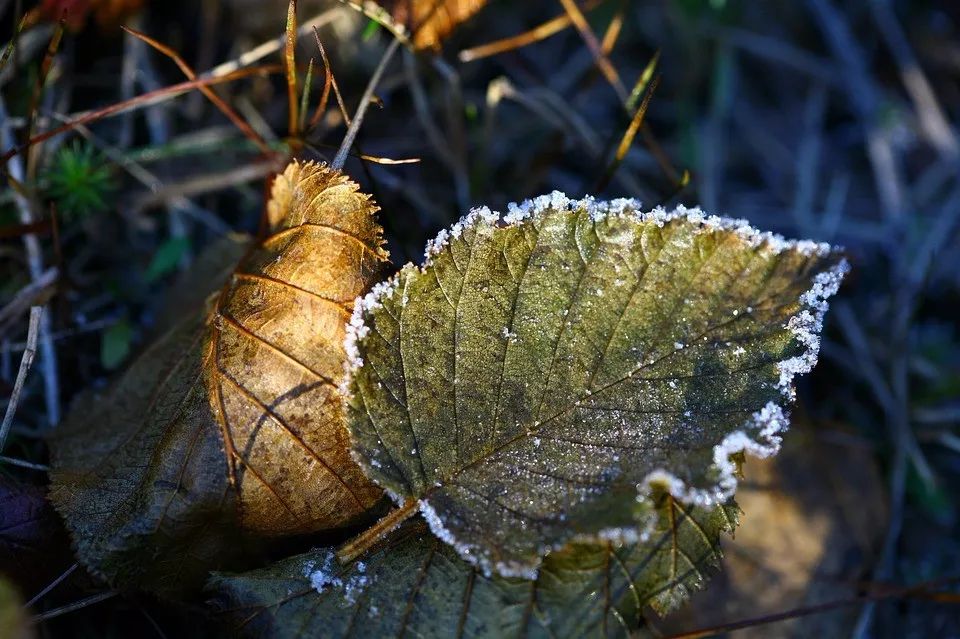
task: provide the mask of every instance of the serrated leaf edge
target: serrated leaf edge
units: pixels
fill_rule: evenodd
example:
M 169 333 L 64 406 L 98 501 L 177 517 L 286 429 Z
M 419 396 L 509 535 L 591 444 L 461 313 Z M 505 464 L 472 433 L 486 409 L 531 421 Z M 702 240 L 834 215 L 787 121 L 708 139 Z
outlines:
M 603 201 L 590 196 L 575 201 L 558 190 L 548 194 L 508 205 L 508 213 L 503 215 L 485 206 L 474 208 L 449 229 L 443 229 L 426 245 L 424 261 L 419 267 L 409 262 L 393 276 L 373 287 L 367 294 L 356 299 L 351 319 L 346 328 L 344 373 L 339 390 L 346 409 L 353 396 L 350 389 L 355 372 L 364 365 L 358 344 L 370 333 L 363 316 L 383 306 L 382 300 L 393 294 L 400 282 L 413 270 L 424 275 L 436 256 L 468 229 L 482 225 L 501 228 L 514 227 L 552 212 L 586 211 L 594 223 L 609 217 L 633 217 L 641 223 L 653 223 L 660 227 L 678 219 L 699 226 L 699 232 L 728 231 L 740 236 L 751 248 L 763 248 L 775 255 L 794 250 L 803 255 L 824 257 L 843 249 L 823 242 L 787 239 L 778 234 L 758 230 L 745 220 L 706 214 L 698 207 L 689 208 L 681 204 L 669 211 L 660 206 L 645 212 L 637 199 L 625 198 Z M 713 485 L 702 487 L 691 486 L 666 469 L 654 469 L 637 486 L 637 501 L 644 502 L 657 489 L 666 491 L 682 503 L 703 507 L 716 506 L 729 500 L 735 493 L 738 483 L 733 456 L 743 452 L 760 459 L 776 455 L 789 424 L 789 414 L 781 404 L 769 402 L 764 408 L 752 414 L 740 429 L 730 433 L 713 449 Z M 794 377 L 810 372 L 817 363 L 823 319 L 829 307 L 828 301 L 838 290 L 851 265 L 842 257 L 835 266 L 815 276 L 812 287 L 800 296 L 801 309 L 785 324 L 805 350 L 800 354 L 777 363 L 780 376 L 778 386 L 787 405 L 795 399 Z M 456 539 L 427 500 L 418 499 L 418 508 L 434 534 L 454 548 L 462 558 L 478 566 L 488 577 L 493 571 L 505 577 L 536 579 L 539 567 L 503 562 L 492 564 L 475 548 Z M 622 543 L 643 543 L 650 535 L 649 523 L 640 522 L 636 527 L 603 529 L 591 535 L 581 535 L 570 541 L 589 542 L 601 540 Z M 351 440 L 351 455 L 366 474 L 379 484 L 366 459 L 358 453 L 352 430 L 348 428 Z M 396 505 L 403 505 L 405 497 L 380 484 Z M 569 543 L 541 547 L 540 557 Z

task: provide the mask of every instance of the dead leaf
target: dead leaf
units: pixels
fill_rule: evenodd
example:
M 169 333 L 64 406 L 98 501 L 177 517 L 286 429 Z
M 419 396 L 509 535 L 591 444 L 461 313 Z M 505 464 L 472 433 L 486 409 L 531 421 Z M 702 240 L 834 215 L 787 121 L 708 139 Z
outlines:
M 412 35 L 413 44 L 416 49 L 438 48 L 441 41 L 449 35 L 457 26 L 471 17 L 486 4 L 488 0 L 382 0 L 378 3 L 387 9 L 397 23 L 405 26 Z
M 243 554 L 244 535 L 256 537 L 300 534 L 341 527 L 357 522 L 382 495 L 350 458 L 337 387 L 342 375 L 345 326 L 355 298 L 377 280 L 387 259 L 375 216 L 376 206 L 346 176 L 323 165 L 293 163 L 276 179 L 268 208 L 269 235 L 244 257 L 220 292 L 209 298 L 206 311 L 190 314 L 142 355 L 106 395 L 81 400 L 52 443 L 54 471 L 51 497 L 73 534 L 80 560 L 114 585 L 150 588 L 169 595 L 200 585 L 207 571 Z
M 723 538 L 723 570 L 711 589 L 694 595 L 689 605 L 658 625 L 666 634 L 783 612 L 790 609 L 853 597 L 875 561 L 886 525 L 885 483 L 870 450 L 859 445 L 848 435 L 830 438 L 826 432 L 802 421 L 786 439 L 779 457 L 765 460 L 748 460 L 744 467 L 746 478 L 736 496 L 743 510 L 743 524 L 734 538 Z M 735 636 L 747 638 L 770 638 L 850 636 L 860 609 L 854 606 L 824 613 L 741 630 Z
M 0 476 L 0 574 L 11 579 L 22 589 L 29 592 L 39 590 L 72 563 L 66 534 L 56 514 L 47 502 L 43 488 Z

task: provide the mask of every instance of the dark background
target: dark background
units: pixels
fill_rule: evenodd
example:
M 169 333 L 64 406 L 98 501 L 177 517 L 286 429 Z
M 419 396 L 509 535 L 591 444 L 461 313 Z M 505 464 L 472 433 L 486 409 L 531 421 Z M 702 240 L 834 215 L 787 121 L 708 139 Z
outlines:
M 424 242 L 476 204 L 504 210 L 505 204 L 560 188 L 570 196 L 637 197 L 646 205 L 699 204 L 710 213 L 746 218 L 758 228 L 845 245 L 854 268 L 828 316 L 820 366 L 802 382 L 788 447 L 776 462 L 747 463 L 747 483 L 738 498 L 746 515 L 727 551 L 726 569 L 694 601 L 667 620 L 651 619 L 654 635 L 761 616 L 903 586 L 932 584 L 918 592 L 732 633 L 736 636 L 960 637 L 960 594 L 936 580 L 960 576 L 960 345 L 957 320 L 960 298 L 960 2 L 875 0 L 698 0 L 602 2 L 587 15 L 598 38 L 620 17 L 623 27 L 609 57 L 628 91 L 657 51 L 660 80 L 641 133 L 607 188 L 595 190 L 629 121 L 621 99 L 574 28 L 518 50 L 468 63 L 458 61 L 459 51 L 525 31 L 564 11 L 558 1 L 494 1 L 447 40 L 441 53 L 400 54 L 388 68 L 359 138 L 363 153 L 386 158 L 421 158 L 419 165 L 380 165 L 350 160 L 345 170 L 379 201 L 395 264 L 420 259 Z M 179 281 L 191 281 L 190 264 L 202 249 L 228 230 L 257 231 L 270 166 L 210 103 L 195 93 L 99 122 L 35 148 L 31 184 L 44 206 L 37 234 L 43 268 L 59 266 L 59 279 L 42 291 L 48 305 L 47 341 L 30 373 L 4 455 L 42 467 L 32 469 L 0 461 L 4 515 L 29 513 L 17 532 L 16 560 L 5 564 L 27 600 L 73 563 L 55 517 L 42 509 L 46 435 L 79 391 L 105 383 L 154 337 Z M 119 28 L 81 19 L 64 37 L 39 104 L 35 132 L 52 128 L 59 119 L 183 80 L 174 63 L 120 33 Z M 125 20 L 174 48 L 200 72 L 283 33 L 285 2 L 261 0 L 147 1 L 143 11 Z M 170 609 L 148 599 L 115 597 L 39 625 L 39 636 L 187 636 L 209 632 L 195 611 Z M 348 7 L 332 2 L 300 2 L 300 21 L 330 11 L 320 32 L 348 108 L 353 110 L 390 37 Z M 26 31 L 0 79 L 5 131 L 21 142 L 51 25 L 42 21 Z M 277 76 L 222 85 L 220 94 L 280 148 L 286 131 L 286 87 Z M 13 192 L 5 187 L 0 201 L 0 307 L 8 304 L 32 281 Z M 105 173 L 95 207 L 57 206 L 56 230 L 51 222 L 64 155 L 80 139 Z M 26 314 L 18 313 L 0 323 L 0 398 L 10 395 L 26 332 Z M 32 608 L 39 615 L 104 591 L 103 587 L 75 574 Z M 345 129 L 333 108 L 303 156 L 331 159 Z M 0 40 L 10 40 L 18 2 L 0 1 Z M 302 37 L 299 62 L 318 56 L 313 37 Z

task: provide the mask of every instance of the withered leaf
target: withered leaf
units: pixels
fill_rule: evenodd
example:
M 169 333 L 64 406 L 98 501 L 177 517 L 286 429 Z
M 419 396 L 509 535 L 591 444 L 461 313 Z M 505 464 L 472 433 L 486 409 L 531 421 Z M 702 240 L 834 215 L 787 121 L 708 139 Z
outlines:
M 78 405 L 53 440 L 52 499 L 73 534 L 80 560 L 117 586 L 150 588 L 171 595 L 201 584 L 209 568 L 226 565 L 243 550 L 245 537 L 292 535 L 354 524 L 381 496 L 350 458 L 337 386 L 342 374 L 344 326 L 354 299 L 375 281 L 387 260 L 373 204 L 346 176 L 323 165 L 293 163 L 276 179 L 268 207 L 269 235 L 250 250 L 202 312 L 191 314 L 157 341 L 103 397 L 88 397 Z
M 405 28 L 411 34 L 414 48 L 419 49 L 436 48 L 457 26 L 471 17 L 486 4 L 488 0 L 379 0 L 379 4 L 389 11 L 394 21 Z
M 488 209 L 477 209 L 428 246 L 425 266 L 406 265 L 395 277 L 374 289 L 355 310 L 347 346 L 351 369 L 345 386 L 354 449 L 367 472 L 408 508 L 419 508 L 437 535 L 454 546 L 463 558 L 503 575 L 533 575 L 544 554 L 573 540 L 600 539 L 644 526 L 651 486 L 662 485 L 684 503 L 708 506 L 726 500 L 736 490 L 735 456 L 742 451 L 763 456 L 775 453 L 788 420 L 781 408 L 792 399 L 792 378 L 815 364 L 825 301 L 838 287 L 847 265 L 829 245 L 789 241 L 751 229 L 745 222 L 705 216 L 697 210 L 639 212 L 635 201 L 572 201 L 556 193 L 512 208 L 502 220 Z
M 60 520 L 48 502 L 43 488 L 0 476 L 0 574 L 10 578 L 22 589 L 28 592 L 39 590 L 72 563 L 68 539 Z
M 362 636 L 381 637 L 549 637 L 636 636 L 643 626 L 646 605 L 663 614 L 685 599 L 690 591 L 698 589 L 719 559 L 719 535 L 733 530 L 737 513 L 733 504 L 710 508 L 686 507 L 667 495 L 660 498 L 654 527 L 645 541 L 627 544 L 611 542 L 572 544 L 547 556 L 535 581 L 485 575 L 429 532 L 421 520 L 407 524 L 359 562 L 341 566 L 330 550 L 320 550 L 284 560 L 265 569 L 237 575 L 216 574 L 209 585 L 219 609 L 245 636 L 271 639 Z

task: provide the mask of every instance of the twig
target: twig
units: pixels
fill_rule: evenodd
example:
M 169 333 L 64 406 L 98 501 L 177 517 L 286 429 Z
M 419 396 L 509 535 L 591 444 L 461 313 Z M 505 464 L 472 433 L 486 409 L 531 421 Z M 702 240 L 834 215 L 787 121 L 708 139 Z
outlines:
M 6 456 L 0 455 L 0 463 L 3 463 L 27 469 L 34 470 L 41 472 L 50 472 L 50 467 L 46 465 L 34 463 Z
M 385 51 L 379 64 L 367 85 L 357 110 L 331 166 L 338 171 L 342 169 L 356 137 L 377 86 L 388 64 L 399 47 L 400 39 L 393 39 Z
M 206 97 L 245 135 L 264 153 L 270 153 L 271 149 L 260 135 L 256 133 L 244 119 L 228 104 L 208 86 L 198 85 L 198 90 Z M 171 48 L 145 34 L 128 27 L 120 27 L 125 31 L 149 45 L 172 60 L 189 80 L 196 80 L 198 77 L 194 70 L 186 63 L 178 53 Z
M 108 591 L 106 592 L 97 594 L 78 601 L 34 616 L 31 620 L 35 625 L 43 622 L 106 600 L 119 595 L 114 591 Z
M 8 323 L 19 317 L 32 306 L 41 305 L 46 302 L 58 279 L 59 273 L 57 268 L 51 266 L 40 277 L 21 289 L 4 307 L 0 308 L 0 333 L 4 332 Z
M 37 306 L 31 307 L 28 329 L 27 346 L 23 353 L 11 396 L 7 404 L 3 421 L 0 425 L 0 454 L 4 450 L 7 438 L 21 395 L 26 377 L 32 364 L 35 355 L 40 323 L 44 308 Z
M 607 79 L 616 92 L 621 102 L 626 103 L 628 96 L 627 92 L 616 70 L 605 53 L 601 43 L 597 39 L 581 10 L 573 0 L 558 0 L 570 17 L 574 25 L 578 30 L 594 58 L 596 65 Z
M 0 158 L 0 163 L 5 163 L 36 144 L 40 143 L 69 131 L 80 124 L 86 124 L 123 113 L 130 110 L 154 105 L 202 86 L 209 86 L 225 83 L 259 74 L 270 75 L 283 69 L 277 65 L 266 65 L 261 67 L 242 69 L 226 75 L 188 81 L 166 87 L 92 111 L 83 113 L 61 126 L 37 135 L 26 142 L 14 148 L 9 148 Z M 6 118 L 0 118 L 0 123 L 4 122 Z
M 58 424 L 60 419 L 59 396 L 59 385 L 56 354 L 51 337 L 52 327 L 49 314 L 44 313 L 39 321 L 39 347 L 41 358 L 41 366 L 44 383 L 47 420 L 50 427 Z M 27 225 L 35 222 L 31 203 L 21 191 L 21 185 L 26 181 L 21 157 L 9 156 L 9 150 L 4 156 L 2 163 L 6 165 L 9 179 L 14 187 L 14 197 L 21 223 Z M 44 273 L 42 250 L 36 234 L 28 233 L 22 237 L 31 279 L 36 281 L 42 278 Z M 0 148 L 14 150 L 15 141 L 9 123 L 5 104 L 0 97 Z
M 208 71 L 200 74 L 199 78 L 209 78 L 227 75 L 256 62 L 280 50 L 288 37 L 284 34 L 278 37 L 263 43 L 246 52 L 237 58 L 220 64 Z M 308 34 L 312 30 L 331 23 L 338 17 L 345 14 L 339 6 L 327 10 L 304 22 L 297 31 L 298 37 Z
M 742 629 L 749 628 L 816 614 L 864 602 L 895 598 L 926 597 L 932 590 L 960 580 L 957 576 L 927 582 L 910 587 L 890 588 L 845 599 L 826 602 L 814 605 L 801 607 L 778 613 L 670 635 L 662 639 L 699 639 Z
M 30 599 L 24 606 L 26 609 L 30 607 L 55 588 L 67 578 L 76 571 L 79 566 L 79 563 L 75 563 L 39 592 Z
M 545 39 L 567 28 L 573 23 L 569 13 L 565 12 L 556 17 L 530 30 L 517 35 L 460 51 L 457 57 L 464 63 L 473 61 L 508 51 L 518 49 L 528 45 Z M 592 0 L 584 4 L 583 10 L 589 11 L 601 3 L 596 0 Z
M 131 207 L 132 212 L 141 213 L 147 209 L 160 204 L 184 198 L 188 198 L 257 180 L 269 176 L 283 167 L 274 160 L 245 165 L 222 172 L 200 175 L 179 183 L 165 185 L 160 189 L 150 193 L 136 201 Z

